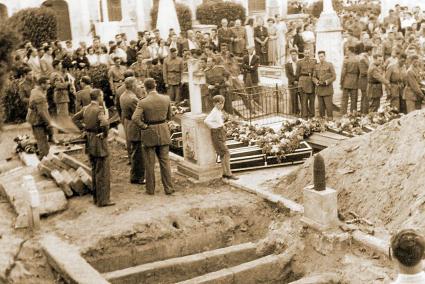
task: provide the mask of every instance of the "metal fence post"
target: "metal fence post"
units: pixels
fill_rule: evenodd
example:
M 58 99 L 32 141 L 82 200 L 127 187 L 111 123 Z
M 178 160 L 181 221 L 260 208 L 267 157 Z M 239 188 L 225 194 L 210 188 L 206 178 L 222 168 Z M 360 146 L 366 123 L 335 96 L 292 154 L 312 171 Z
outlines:
M 280 105 L 279 95 L 278 84 L 276 83 L 275 91 L 276 93 L 276 100 L 277 104 L 276 111 L 277 114 L 280 114 L 280 108 L 279 103 Z

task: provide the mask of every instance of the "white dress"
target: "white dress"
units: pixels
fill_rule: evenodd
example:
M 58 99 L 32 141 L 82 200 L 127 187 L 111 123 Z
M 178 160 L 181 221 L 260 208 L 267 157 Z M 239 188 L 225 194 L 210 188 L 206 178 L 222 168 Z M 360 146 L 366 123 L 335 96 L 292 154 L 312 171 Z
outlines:
M 286 39 L 287 27 L 285 22 L 281 21 L 276 25 L 277 29 L 277 33 L 278 39 L 277 37 L 278 47 L 277 51 L 278 53 L 278 64 L 280 65 L 284 65 L 286 61 L 287 39 L 286 41 Z
M 256 46 L 255 45 L 254 38 L 254 29 L 253 27 L 249 25 L 245 25 L 246 35 L 246 46 L 247 48 Z

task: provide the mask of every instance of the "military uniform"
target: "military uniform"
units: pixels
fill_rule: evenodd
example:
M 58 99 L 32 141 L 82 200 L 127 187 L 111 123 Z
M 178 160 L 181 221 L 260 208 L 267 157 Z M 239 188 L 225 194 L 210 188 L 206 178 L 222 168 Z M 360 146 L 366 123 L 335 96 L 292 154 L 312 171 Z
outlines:
M 307 119 L 315 116 L 315 97 L 314 92 L 315 90 L 312 78 L 316 64 L 316 59 L 308 59 L 304 58 L 297 61 L 297 66 L 296 77 L 298 80 L 298 86 L 300 94 L 301 102 L 301 114 L 304 119 Z
M 359 63 L 358 59 L 354 56 L 344 59 L 342 68 L 341 75 L 340 83 L 343 90 L 340 114 L 343 115 L 347 113 L 348 101 L 349 97 L 351 103 L 350 112 L 357 111 L 358 87 L 359 67 Z
M 134 62 L 130 67 L 134 72 L 135 73 L 135 77 L 141 82 L 145 82 L 143 81 L 148 77 L 148 71 L 147 64 L 145 64 L 141 62 Z
M 372 63 L 369 68 L 368 73 L 368 85 L 367 89 L 368 97 L 370 100 L 370 111 L 375 112 L 379 110 L 380 104 L 380 100 L 383 95 L 383 89 L 382 84 L 388 85 L 389 83 L 387 79 L 383 76 L 384 72 L 382 66 Z
M 135 110 L 139 100 L 135 93 L 128 90 L 125 90 L 120 97 L 120 102 L 119 103 L 121 107 L 123 123 L 125 127 L 127 142 L 131 144 L 129 156 L 131 165 L 130 178 L 130 182 L 135 183 L 142 183 L 145 177 L 142 149 L 141 142 L 140 129 L 138 125 L 132 121 L 132 116 Z
M 22 102 L 24 103 L 27 108 L 28 106 L 29 100 L 31 93 L 31 92 L 35 85 L 33 80 L 23 79 L 19 84 L 18 89 L 18 93 Z
M 233 114 L 232 98 L 227 89 L 226 82 L 230 75 L 230 74 L 223 66 L 219 65 L 215 65 L 210 69 L 205 72 L 206 82 L 209 86 L 209 95 L 210 105 L 212 105 L 212 98 L 216 95 L 221 95 L 225 97 L 225 102 L 224 109 L 228 114 Z
M 141 139 L 143 147 L 145 162 L 146 189 L 149 194 L 154 194 L 155 188 L 155 174 L 154 170 L 155 164 L 155 156 L 157 156 L 160 165 L 161 179 L 166 194 L 172 194 L 174 191 L 171 176 L 171 171 L 169 157 L 169 146 L 171 143 L 171 136 L 169 127 L 167 121 L 170 120 L 172 115 L 170 101 L 169 97 L 164 95 L 160 95 L 155 91 L 151 91 L 146 97 L 138 102 L 136 109 L 132 117 L 132 121 L 141 128 Z
M 408 70 L 405 78 L 405 82 L 406 86 L 404 90 L 403 97 L 406 101 L 407 113 L 412 112 L 412 111 L 421 109 L 421 102 L 425 97 L 420 87 L 421 78 L 420 77 L 420 70 L 411 65 Z
M 78 112 L 85 106 L 89 105 L 91 101 L 90 94 L 92 90 L 92 87 L 90 86 L 85 86 L 84 88 L 76 93 L 76 102 L 75 109 L 76 107 L 76 112 Z
M 164 60 L 163 67 L 163 75 L 164 83 L 168 85 L 167 92 L 170 97 L 171 101 L 175 101 L 177 103 L 181 102 L 180 90 L 180 86 L 182 78 L 183 69 L 184 69 L 183 63 L 183 59 L 179 57 L 173 58 L 169 57 Z
M 95 204 L 100 207 L 110 204 L 110 175 L 109 154 L 107 137 L 109 126 L 107 117 L 106 117 L 104 108 L 97 103 L 92 101 L 89 105 L 86 106 L 73 116 L 73 121 L 81 121 L 83 122 L 87 137 L 86 148 L 86 153 L 88 154 L 92 169 L 92 192 Z
M 398 110 L 400 110 L 400 108 L 402 97 L 404 86 L 403 73 L 405 73 L 405 66 L 400 67 L 399 64 L 393 64 L 389 66 L 388 67 L 385 76 L 385 77 L 390 83 L 390 87 L 387 91 L 387 96 L 389 97 L 391 106 L 397 109 Z
M 31 91 L 31 94 L 29 100 L 29 105 L 26 119 L 28 123 L 32 126 L 33 134 L 37 142 L 37 146 L 39 153 L 39 157 L 41 158 L 48 155 L 49 151 L 49 145 L 48 143 L 49 139 L 53 134 L 51 124 L 51 119 L 48 110 L 48 105 L 46 95 L 46 93 L 41 87 L 37 86 Z
M 110 85 L 114 95 L 116 95 L 116 92 L 121 85 L 123 85 L 124 79 L 124 74 L 126 70 L 126 67 L 121 65 L 118 67 L 114 65 L 112 66 L 111 66 L 108 72 L 108 76 Z
M 224 28 L 222 27 L 218 29 L 217 34 L 218 38 L 219 50 L 221 50 L 221 45 L 224 43 L 226 43 L 228 47 L 229 50 L 232 51 L 232 44 L 234 36 L 233 31 L 228 27 Z
M 68 87 L 69 89 L 69 83 L 64 81 L 65 80 L 62 74 L 58 72 L 52 72 L 50 78 L 51 82 L 54 89 L 54 93 L 53 100 L 56 106 L 57 114 L 59 116 L 69 116 L 69 108 L 68 106 L 70 101 L 69 96 Z
M 332 83 L 336 80 L 335 70 L 332 63 L 328 62 L 320 62 L 315 67 L 313 76 L 313 80 L 316 85 L 316 94 L 318 99 L 319 105 L 319 111 L 320 117 L 325 117 L 325 111 L 326 109 L 326 114 L 329 119 L 333 119 L 333 108 L 332 97 L 334 93 L 333 87 Z
M 358 83 L 358 87 L 361 91 L 361 113 L 366 114 L 369 112 L 369 99 L 367 95 L 367 83 L 368 85 L 367 77 L 370 61 L 369 63 L 369 58 L 367 54 L 363 54 L 360 56 L 359 63 L 359 72 Z

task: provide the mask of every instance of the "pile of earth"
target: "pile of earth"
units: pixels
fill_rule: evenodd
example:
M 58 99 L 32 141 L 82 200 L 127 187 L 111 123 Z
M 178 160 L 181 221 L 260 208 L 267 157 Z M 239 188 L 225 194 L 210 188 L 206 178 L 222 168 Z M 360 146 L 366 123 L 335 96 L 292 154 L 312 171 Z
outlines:
M 327 186 L 333 188 L 338 191 L 338 206 L 341 213 L 353 212 L 373 223 L 375 227 L 383 227 L 390 232 L 405 227 L 412 227 L 425 231 L 425 192 L 424 188 L 425 180 L 425 110 L 414 112 L 381 126 L 371 133 L 343 141 L 336 146 L 325 149 L 321 153 L 325 161 Z M 302 204 L 303 187 L 312 184 L 312 174 L 313 158 L 311 158 L 288 175 L 277 180 L 270 180 L 266 182 L 270 187 L 274 184 L 273 191 Z

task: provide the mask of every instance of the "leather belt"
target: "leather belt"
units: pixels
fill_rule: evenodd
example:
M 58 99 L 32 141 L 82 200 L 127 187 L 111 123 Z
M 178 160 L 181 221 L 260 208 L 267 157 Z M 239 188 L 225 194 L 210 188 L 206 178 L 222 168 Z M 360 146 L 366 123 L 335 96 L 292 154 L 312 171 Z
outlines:
M 167 122 L 164 120 L 160 121 L 156 121 L 146 122 L 146 124 L 151 125 L 156 125 L 161 124 Z

